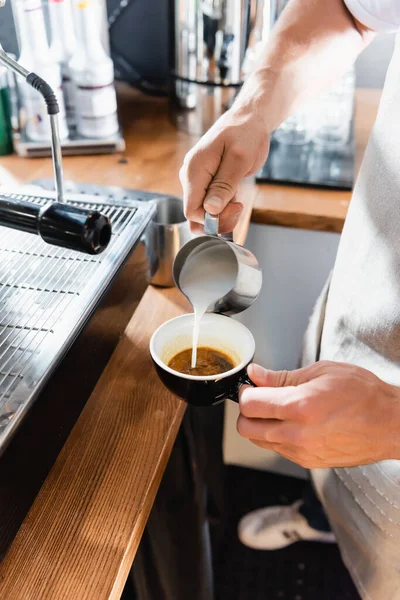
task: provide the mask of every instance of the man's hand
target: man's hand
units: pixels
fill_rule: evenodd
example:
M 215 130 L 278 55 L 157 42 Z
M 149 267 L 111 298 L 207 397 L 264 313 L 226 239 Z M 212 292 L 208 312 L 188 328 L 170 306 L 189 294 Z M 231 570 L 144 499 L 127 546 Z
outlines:
M 271 449 L 306 468 L 349 467 L 390 459 L 400 459 L 400 390 L 395 386 L 385 383 L 369 371 L 356 366 L 334 362 L 322 361 L 305 368 L 289 372 L 278 372 L 268 371 L 257 365 L 251 365 L 248 371 L 251 379 L 257 387 L 243 386 L 240 395 L 240 414 L 237 425 L 239 433 L 261 447 Z
M 260 114 L 249 105 L 238 104 L 220 118 L 187 155 L 180 173 L 180 177 L 184 193 L 185 215 L 190 222 L 192 231 L 199 233 L 203 231 L 204 215 L 205 209 L 211 214 L 220 216 L 220 232 L 231 232 L 239 220 L 243 205 L 236 201 L 236 191 L 241 180 L 246 176 L 253 174 L 262 167 L 267 157 L 269 149 L 269 134 Z

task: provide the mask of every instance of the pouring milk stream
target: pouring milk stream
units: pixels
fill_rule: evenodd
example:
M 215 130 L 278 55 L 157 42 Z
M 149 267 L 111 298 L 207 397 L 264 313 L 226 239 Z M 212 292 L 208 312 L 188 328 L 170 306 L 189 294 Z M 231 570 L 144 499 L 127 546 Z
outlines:
M 179 279 L 181 289 L 192 305 L 194 310 L 194 323 L 192 347 L 192 358 L 191 367 L 195 368 L 197 359 L 197 348 L 199 336 L 201 319 L 204 314 L 213 303 L 227 294 L 234 286 L 237 275 L 237 262 L 234 254 L 227 244 L 217 244 L 212 240 L 208 241 L 190 254 L 182 269 Z

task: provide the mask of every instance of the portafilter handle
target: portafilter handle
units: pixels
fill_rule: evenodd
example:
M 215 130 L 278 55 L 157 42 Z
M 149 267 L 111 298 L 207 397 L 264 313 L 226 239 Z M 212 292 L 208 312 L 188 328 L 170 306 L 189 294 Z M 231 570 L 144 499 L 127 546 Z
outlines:
M 52 202 L 44 206 L 40 206 L 32 202 L 11 199 L 5 195 L 0 195 L 0 225 L 41 236 L 46 243 L 94 255 L 102 252 L 107 246 L 111 238 L 111 227 L 108 217 L 97 211 L 84 209 L 65 203 Z

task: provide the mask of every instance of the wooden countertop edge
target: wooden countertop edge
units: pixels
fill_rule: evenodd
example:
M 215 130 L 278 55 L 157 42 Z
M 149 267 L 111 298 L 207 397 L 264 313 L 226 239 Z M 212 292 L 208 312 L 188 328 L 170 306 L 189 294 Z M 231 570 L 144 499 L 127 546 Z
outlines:
M 276 209 L 260 208 L 254 207 L 251 216 L 251 222 L 256 224 L 271 225 L 308 230 L 341 233 L 345 219 L 345 215 L 338 217 L 314 214 L 299 213 L 297 212 L 280 211 Z
M 148 488 L 147 497 L 148 501 L 143 506 L 135 525 L 132 529 L 130 540 L 128 544 L 116 578 L 109 596 L 109 600 L 120 600 L 121 595 L 130 571 L 135 556 L 155 499 L 162 476 L 164 472 L 185 412 L 186 408 L 182 403 L 177 411 L 159 458 L 152 481 Z

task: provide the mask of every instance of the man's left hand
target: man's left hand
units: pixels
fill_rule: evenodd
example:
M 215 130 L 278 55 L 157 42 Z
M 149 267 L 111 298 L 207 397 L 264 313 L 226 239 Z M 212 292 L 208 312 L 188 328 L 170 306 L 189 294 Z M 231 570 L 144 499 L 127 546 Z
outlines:
M 268 371 L 257 365 L 250 365 L 248 372 L 250 378 L 257 387 L 243 386 L 240 393 L 240 414 L 237 425 L 240 435 L 251 440 L 255 444 L 267 449 L 271 449 L 306 468 L 349 467 L 390 459 L 400 459 L 400 389 L 381 380 L 369 371 L 359 367 L 336 362 L 320 361 L 310 366 L 293 371 Z

